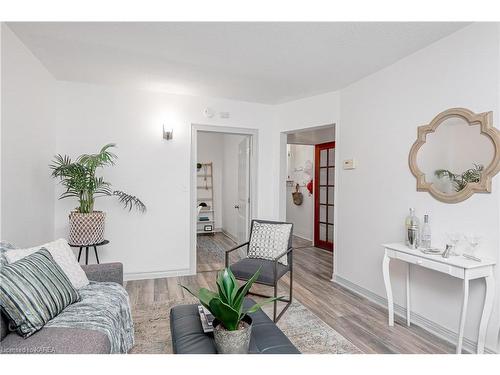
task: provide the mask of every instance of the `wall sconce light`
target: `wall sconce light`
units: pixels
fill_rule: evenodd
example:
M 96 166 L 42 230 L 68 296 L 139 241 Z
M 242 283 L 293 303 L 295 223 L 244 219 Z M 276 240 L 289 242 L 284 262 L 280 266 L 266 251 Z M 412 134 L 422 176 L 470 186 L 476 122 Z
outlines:
M 166 140 L 172 140 L 173 136 L 173 130 L 172 128 L 168 129 L 165 129 L 165 127 L 163 124 L 163 138 Z

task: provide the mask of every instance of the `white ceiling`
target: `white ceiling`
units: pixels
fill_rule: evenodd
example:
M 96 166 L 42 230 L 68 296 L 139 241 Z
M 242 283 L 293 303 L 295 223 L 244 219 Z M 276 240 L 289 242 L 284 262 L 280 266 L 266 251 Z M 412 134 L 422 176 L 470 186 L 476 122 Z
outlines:
M 8 23 L 9 26 L 57 79 L 62 80 L 119 85 L 176 93 L 218 97 L 273 104 L 340 89 L 464 27 L 467 23 L 384 23 L 380 22 L 316 23 L 305 22 L 279 23 L 167 23 L 96 23 L 40 23 Z

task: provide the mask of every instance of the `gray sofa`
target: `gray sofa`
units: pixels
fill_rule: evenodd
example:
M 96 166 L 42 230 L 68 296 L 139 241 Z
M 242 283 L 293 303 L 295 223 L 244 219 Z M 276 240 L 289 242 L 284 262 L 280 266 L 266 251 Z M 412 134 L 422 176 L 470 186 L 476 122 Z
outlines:
M 110 343 L 108 337 L 103 333 L 99 331 L 82 329 L 46 327 L 29 337 L 25 339 L 14 332 L 9 332 L 7 320 L 5 316 L 1 313 L 0 324 L 0 353 L 20 354 L 24 353 L 43 354 L 65 353 L 84 354 L 105 354 L 110 353 Z M 120 263 L 105 263 L 105 264 L 82 266 L 89 280 L 93 281 L 110 282 L 115 282 L 123 285 L 123 265 Z

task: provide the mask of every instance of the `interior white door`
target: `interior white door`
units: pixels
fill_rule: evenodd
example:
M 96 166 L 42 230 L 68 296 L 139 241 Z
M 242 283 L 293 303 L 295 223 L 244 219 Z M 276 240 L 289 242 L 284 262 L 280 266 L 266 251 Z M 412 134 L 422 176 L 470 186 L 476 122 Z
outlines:
M 249 137 L 245 137 L 239 144 L 238 153 L 238 201 L 235 205 L 235 209 L 237 210 L 237 226 L 238 242 L 243 243 L 248 240 L 249 220 L 249 207 L 250 193 L 249 189 L 250 175 L 250 146 Z

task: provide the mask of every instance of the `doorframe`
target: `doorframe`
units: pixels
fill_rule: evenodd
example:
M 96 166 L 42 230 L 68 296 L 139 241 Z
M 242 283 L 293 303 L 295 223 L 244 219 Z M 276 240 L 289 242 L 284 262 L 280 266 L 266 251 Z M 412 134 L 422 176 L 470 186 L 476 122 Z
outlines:
M 334 230 L 333 237 L 336 251 L 332 252 L 332 257 L 335 254 L 331 281 L 334 281 L 337 274 L 339 260 L 338 231 L 339 224 L 338 215 L 340 207 L 339 203 L 341 194 L 340 184 L 340 169 L 341 161 L 340 157 L 342 145 L 341 138 L 341 125 L 339 121 L 333 121 L 325 125 L 305 127 L 281 131 L 280 136 L 280 153 L 279 188 L 279 214 L 280 220 L 285 221 L 286 219 L 286 207 L 287 191 L 286 187 L 287 165 L 287 134 L 319 129 L 334 126 L 334 139 L 336 143 L 335 160 L 336 167 L 334 172 L 335 176 L 334 197 Z
M 250 203 L 248 207 L 249 224 L 253 216 L 257 211 L 257 207 L 258 199 L 257 195 L 258 147 L 258 129 L 249 128 L 229 127 L 221 125 L 212 125 L 193 123 L 191 125 L 191 155 L 189 168 L 190 172 L 190 183 L 189 187 L 190 191 L 189 195 L 190 203 L 189 227 L 190 229 L 190 274 L 193 275 L 197 272 L 196 248 L 197 240 L 196 226 L 197 208 L 197 196 L 196 179 L 197 173 L 196 166 L 197 160 L 198 132 L 208 132 L 225 134 L 244 135 L 250 137 L 250 150 L 249 159 L 250 157 L 249 190 Z

